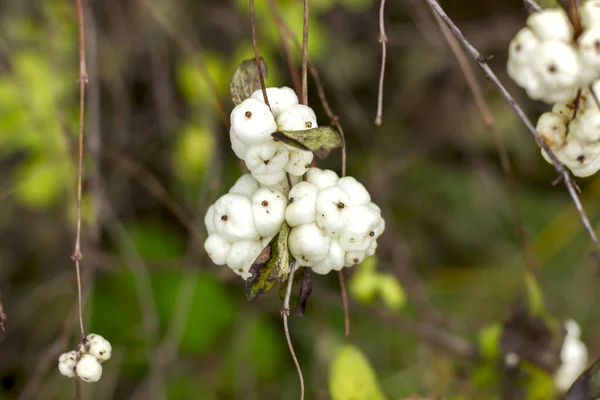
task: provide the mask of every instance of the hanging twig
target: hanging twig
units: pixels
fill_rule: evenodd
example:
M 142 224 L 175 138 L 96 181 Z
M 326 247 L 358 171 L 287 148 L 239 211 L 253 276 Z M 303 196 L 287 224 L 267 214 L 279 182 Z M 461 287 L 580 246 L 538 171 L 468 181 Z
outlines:
M 307 73 L 308 57 L 308 33 L 309 11 L 309 0 L 304 0 L 303 29 L 302 56 L 302 104 L 307 105 L 308 103 Z
M 290 314 L 290 301 L 291 293 L 293 285 L 294 275 L 296 268 L 296 262 L 292 261 L 286 290 L 286 294 L 284 300 L 283 306 L 281 310 L 281 315 L 283 319 L 284 326 L 284 330 L 289 350 L 297 370 L 298 376 L 299 378 L 301 391 L 300 398 L 302 400 L 304 399 L 304 381 L 302 371 L 298 360 L 295 353 L 289 332 L 288 321 L 288 317 Z
M 542 8 L 536 1 L 532 0 L 523 0 L 524 6 L 528 13 L 532 13 L 541 11 L 543 9 Z
M 75 263 L 77 282 L 78 298 L 78 312 L 81 340 L 85 340 L 85 332 L 83 322 L 82 297 L 82 291 L 80 265 L 80 260 L 82 259 L 81 246 L 81 212 L 83 169 L 83 139 L 85 99 L 85 86 L 88 80 L 86 68 L 85 53 L 84 19 L 83 12 L 82 0 L 76 0 L 79 38 L 79 78 L 78 80 L 80 88 L 79 113 L 78 157 L 77 194 L 77 213 L 75 246 L 72 254 L 72 258 Z
M 252 41 L 256 65 L 258 71 L 261 88 L 265 104 L 270 107 L 267 95 L 264 76 L 259 54 L 256 35 L 255 11 L 254 8 L 254 0 L 249 0 L 249 7 L 250 15 L 251 29 Z
M 527 237 L 517 199 L 516 186 L 515 180 L 509 156 L 504 144 L 497 131 L 495 119 L 490 111 L 472 67 L 468 61 L 458 41 L 437 13 L 433 13 L 435 18 L 464 75 L 468 85 L 471 91 L 480 114 L 486 128 L 492 137 L 497 150 L 503 172 L 505 183 L 507 187 L 518 235 L 523 245 L 525 262 L 528 269 L 535 274 L 537 270 L 537 264 L 532 253 L 530 244 Z
M 2 331 L 5 331 L 4 323 L 6 320 L 7 319 L 7 315 L 5 314 L 2 299 L 0 295 L 0 329 L 2 329 Z
M 460 41 L 469 54 L 497 88 L 510 105 L 534 138 L 538 144 L 548 155 L 551 160 L 553 165 L 563 181 L 579 213 L 583 223 L 598 252 L 600 252 L 600 243 L 583 208 L 572 180 L 569 173 L 556 157 L 556 156 L 548 146 L 542 139 L 531 122 L 527 117 L 524 112 L 500 81 L 488 65 L 485 58 L 473 47 L 454 23 L 435 0 L 426 0 L 434 10 L 442 19 L 452 32 L 455 37 Z
M 386 61 L 387 45 L 388 39 L 385 31 L 384 14 L 385 4 L 385 0 L 381 0 L 380 4 L 379 15 L 379 41 L 381 44 L 382 49 L 381 58 L 381 66 L 378 91 L 377 111 L 375 121 L 375 125 L 380 126 L 382 123 L 383 93 L 385 71 Z

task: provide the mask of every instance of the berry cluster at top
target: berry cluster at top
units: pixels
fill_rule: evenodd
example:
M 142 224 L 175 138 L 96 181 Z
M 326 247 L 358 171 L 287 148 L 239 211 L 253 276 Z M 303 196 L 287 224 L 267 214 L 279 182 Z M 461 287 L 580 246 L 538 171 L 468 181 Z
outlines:
M 58 367 L 61 374 L 70 378 L 77 376 L 82 380 L 86 382 L 96 382 L 102 377 L 102 368 L 101 363 L 107 360 L 111 357 L 112 349 L 110 342 L 99 335 L 95 334 L 88 334 L 83 344 L 80 345 L 77 351 L 74 350 L 60 355 Z
M 549 103 L 554 103 L 552 111 L 542 114 L 537 123 L 536 129 L 544 141 L 559 161 L 572 171 L 575 176 L 586 177 L 595 174 L 600 168 L 600 104 L 598 100 L 598 92 L 600 81 L 600 0 L 589 0 L 580 5 L 578 16 L 582 29 L 574 29 L 564 9 L 545 9 L 529 16 L 526 27 L 520 30 L 510 43 L 507 69 L 509 75 L 524 89 L 531 98 Z M 553 163 L 546 151 L 542 149 L 542 155 L 549 163 Z
M 576 37 L 574 28 L 564 10 L 560 9 L 545 9 L 529 16 L 526 27 L 520 30 L 510 43 L 507 70 L 512 79 L 525 89 L 531 98 L 549 103 L 566 102 L 575 96 L 577 89 L 588 85 L 600 78 L 600 0 L 589 0 L 580 7 L 579 16 L 584 30 Z
M 293 176 L 301 176 L 305 173 L 313 159 L 313 152 L 288 147 L 272 139 L 271 134 L 277 130 L 286 131 L 299 131 L 317 127 L 316 115 L 310 107 L 298 103 L 298 99 L 295 93 L 291 88 L 285 87 L 280 88 L 272 87 L 266 90 L 269 101 L 270 108 L 263 101 L 263 94 L 261 90 L 254 92 L 251 97 L 245 100 L 234 108 L 230 117 L 231 122 L 230 135 L 232 147 L 236 155 L 245 162 L 248 169 L 256 180 L 262 184 L 272 185 L 282 181 L 287 173 Z
M 318 274 L 324 274 L 360 263 L 367 255 L 373 255 L 377 247 L 377 239 L 383 232 L 385 225 L 380 209 L 373 203 L 367 189 L 352 177 L 340 177 L 333 171 L 309 167 L 313 157 L 313 152 L 298 149 L 276 140 L 270 134 L 276 131 L 306 130 L 317 127 L 316 115 L 309 107 L 300 105 L 292 88 L 266 88 L 271 108 L 262 101 L 262 92 L 258 91 L 235 107 L 231 114 L 231 144 L 236 155 L 246 161 L 250 174 L 242 175 L 227 194 L 219 198 L 207 211 L 204 221 L 209 235 L 205 242 L 205 250 L 216 265 L 226 265 L 247 281 L 252 275 L 250 268 L 262 251 L 282 229 L 284 223 L 290 227 L 287 246 L 298 266 L 308 267 Z

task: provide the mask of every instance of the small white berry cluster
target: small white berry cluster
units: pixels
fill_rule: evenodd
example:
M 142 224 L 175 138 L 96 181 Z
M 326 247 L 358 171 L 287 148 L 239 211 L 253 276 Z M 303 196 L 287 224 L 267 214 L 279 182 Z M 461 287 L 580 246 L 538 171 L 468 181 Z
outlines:
M 233 110 L 230 116 L 231 121 L 230 136 L 232 147 L 236 155 L 245 162 L 248 169 L 256 180 L 261 184 L 272 185 L 284 180 L 286 173 L 299 177 L 305 173 L 313 159 L 313 152 L 293 148 L 273 139 L 271 134 L 278 130 L 285 131 L 299 131 L 317 127 L 316 115 L 310 107 L 298 103 L 298 99 L 294 91 L 287 87 L 272 87 L 266 89 L 270 107 L 264 103 L 263 94 L 261 90 L 254 92 L 251 97 L 238 104 Z
M 317 274 L 324 274 L 360 263 L 366 256 L 373 255 L 377 247 L 377 239 L 383 232 L 385 225 L 379 207 L 374 204 L 366 188 L 352 177 L 339 178 L 334 171 L 308 168 L 305 182 L 294 179 L 292 190 L 285 190 L 287 180 L 282 181 L 279 186 L 264 187 L 249 174 L 243 175 L 227 193 L 210 206 L 205 216 L 205 223 L 209 236 L 205 242 L 205 249 L 214 263 L 218 265 L 227 265 L 237 274 L 246 280 L 251 276 L 249 269 L 263 249 L 279 231 L 284 221 L 292 228 L 288 240 L 290 252 L 300 266 L 310 267 Z
M 577 98 L 571 99 L 568 103 L 556 103 L 551 112 L 547 112 L 541 115 L 537 123 L 536 129 L 542 138 L 555 155 L 559 161 L 572 171 L 575 176 L 586 177 L 595 174 L 600 168 L 600 110 L 594 100 L 591 91 L 587 88 L 583 88 Z M 552 162 L 547 153 L 542 148 L 542 155 L 548 162 Z M 596 92 L 600 84 L 599 80 L 590 87 Z
M 310 167 L 307 174 L 307 180 L 296 184 L 289 193 L 289 204 L 285 213 L 285 220 L 291 228 L 289 239 L 289 249 L 299 265 L 311 267 L 313 271 L 319 274 L 326 274 L 333 270 L 337 271 L 361 262 L 367 256 L 373 255 L 377 247 L 377 238 L 383 233 L 385 226 L 379 207 L 373 203 L 367 189 L 353 177 L 344 177 L 340 179 L 336 173 L 330 170 L 322 170 Z
M 101 336 L 96 334 L 89 334 L 86 338 L 85 343 L 80 345 L 78 351 L 73 350 L 60 355 L 58 367 L 61 374 L 70 378 L 77 376 L 82 380 L 86 382 L 96 382 L 101 378 L 102 372 L 102 368 L 101 363 L 107 360 L 111 357 L 112 349 L 110 342 L 105 339 Z
M 564 10 L 560 9 L 546 9 L 530 15 L 527 20 L 527 27 L 520 30 L 510 43 L 507 70 L 512 79 L 525 89 L 531 98 L 549 103 L 566 102 L 574 96 L 578 88 L 586 86 L 600 78 L 600 0 L 588 0 L 580 7 L 579 14 L 583 30 L 577 37 L 575 31 Z

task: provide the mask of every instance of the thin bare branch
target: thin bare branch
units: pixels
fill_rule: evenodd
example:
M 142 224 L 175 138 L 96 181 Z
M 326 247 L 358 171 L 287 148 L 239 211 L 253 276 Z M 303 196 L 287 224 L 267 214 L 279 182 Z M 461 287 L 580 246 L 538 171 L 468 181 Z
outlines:
M 497 88 L 529 131 L 541 148 L 547 153 L 553 164 L 556 170 L 561 177 L 579 213 L 583 223 L 598 252 L 600 252 L 600 243 L 583 208 L 572 180 L 569 173 L 556 157 L 556 156 L 540 136 L 532 123 L 521 108 L 496 76 L 487 63 L 485 58 L 476 50 L 464 36 L 460 30 L 448 16 L 441 7 L 435 0 L 426 0 L 430 5 L 446 24 L 452 32 L 455 37 L 460 41 L 469 54 Z
M 381 58 L 381 65 L 378 89 L 377 111 L 375 121 L 375 125 L 379 126 L 382 124 L 383 96 L 384 81 L 386 62 L 387 49 L 387 45 L 388 39 L 385 30 L 384 14 L 385 6 L 385 0 L 381 0 L 380 4 L 379 15 L 379 41 L 381 44 L 382 49 Z
M 2 331 L 5 331 L 4 323 L 7 319 L 7 316 L 4 310 L 3 304 L 1 296 L 0 297 L 0 329 L 2 329 Z
M 344 330 L 345 336 L 350 336 L 350 329 L 349 310 L 347 293 L 344 274 L 342 269 L 338 273 L 338 278 L 340 286 L 342 301 L 344 316 Z
M 251 28 L 252 42 L 256 64 L 256 66 L 258 71 L 261 88 L 265 104 L 270 107 L 266 90 L 265 81 L 263 70 L 261 65 L 257 42 L 256 33 L 255 11 L 254 8 L 254 0 L 249 0 L 249 5 Z
M 151 1 L 145 0 L 138 0 L 138 4 L 140 4 L 149 15 L 172 40 L 191 58 L 195 60 L 200 74 L 212 93 L 213 99 L 216 102 L 218 111 L 221 121 L 225 127 L 229 127 L 229 115 L 222 101 L 217 87 L 214 80 L 209 74 L 206 66 L 201 58 L 196 55 L 197 51 L 192 43 L 187 39 L 185 35 L 180 34 L 166 18 L 153 5 Z
M 434 13 L 435 18 L 464 75 L 468 85 L 471 91 L 480 114 L 486 128 L 492 137 L 497 150 L 503 172 L 505 183 L 508 189 L 513 215 L 518 235 L 523 245 L 525 263 L 529 271 L 535 274 L 538 268 L 525 230 L 517 198 L 515 179 L 508 153 L 498 133 L 495 120 L 488 106 L 474 71 L 458 41 L 452 34 L 450 30 L 444 23 L 438 14 Z
M 307 106 L 308 102 L 308 87 L 307 76 L 308 54 L 308 33 L 309 11 L 309 0 L 304 0 L 303 29 L 302 56 L 302 99 L 301 103 Z
M 77 279 L 78 299 L 78 312 L 81 340 L 85 340 L 85 333 L 83 321 L 82 298 L 82 294 L 80 264 L 82 258 L 81 247 L 81 212 L 83 169 L 83 136 L 85 116 L 85 86 L 88 80 L 86 67 L 85 50 L 84 16 L 83 9 L 82 0 L 76 0 L 78 28 L 79 42 L 79 76 L 78 80 L 80 88 L 79 111 L 78 159 L 77 190 L 77 208 L 76 231 L 75 245 L 72 255 L 75 265 Z
M 284 326 L 284 330 L 289 350 L 297 370 L 298 375 L 300 383 L 301 392 L 300 396 L 300 400 L 304 400 L 304 381 L 302 371 L 298 360 L 294 350 L 289 331 L 288 322 L 288 318 L 290 314 L 290 301 L 291 293 L 293 285 L 294 275 L 296 268 L 296 262 L 292 261 L 287 285 L 286 292 L 283 305 L 281 309 L 281 315 L 283 319 Z

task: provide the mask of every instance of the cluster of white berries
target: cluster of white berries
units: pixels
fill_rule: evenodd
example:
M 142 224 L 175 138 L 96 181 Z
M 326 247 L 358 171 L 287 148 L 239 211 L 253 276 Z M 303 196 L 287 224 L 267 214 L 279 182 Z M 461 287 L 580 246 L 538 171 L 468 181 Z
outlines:
M 507 70 L 512 79 L 525 89 L 531 98 L 549 103 L 566 102 L 574 96 L 578 88 L 586 86 L 600 78 L 600 0 L 587 0 L 581 7 L 579 13 L 583 31 L 577 35 L 564 10 L 558 8 L 539 11 L 529 16 L 526 27 L 520 30 L 510 43 Z
M 273 185 L 285 179 L 286 173 L 298 177 L 305 173 L 313 159 L 313 152 L 293 148 L 273 139 L 271 134 L 278 130 L 283 131 L 299 131 L 317 127 L 316 115 L 310 107 L 298 103 L 298 99 L 295 93 L 291 88 L 285 87 L 280 88 L 272 87 L 266 89 L 269 101 L 270 108 L 264 102 L 263 94 L 261 90 L 254 92 L 251 97 L 245 100 L 234 108 L 230 117 L 231 121 L 230 136 L 232 147 L 236 155 L 245 162 L 248 169 L 252 175 L 260 184 Z
M 226 265 L 245 280 L 252 276 L 250 269 L 253 263 L 286 222 L 289 226 L 288 247 L 298 266 L 308 267 L 318 274 L 324 274 L 360 263 L 367 255 L 373 255 L 377 247 L 377 239 L 383 232 L 385 225 L 379 208 L 373 202 L 364 186 L 351 177 L 340 178 L 334 171 L 309 168 L 313 156 L 312 152 L 293 148 L 272 138 L 270 134 L 278 130 L 285 131 L 304 130 L 317 127 L 316 115 L 309 107 L 298 104 L 298 99 L 291 88 L 267 88 L 270 109 L 262 100 L 262 91 L 258 91 L 235 107 L 231 114 L 231 145 L 237 156 L 245 160 L 250 173 L 242 176 L 228 192 L 217 200 L 207 211 L 204 221 L 209 235 L 205 242 L 205 250 L 216 265 Z
M 576 32 L 563 8 L 545 9 L 529 16 L 526 27 L 520 30 L 511 42 L 509 49 L 508 73 L 528 94 L 533 99 L 554 103 L 552 111 L 542 114 L 537 123 L 536 129 L 544 141 L 559 161 L 572 171 L 575 176 L 586 177 L 595 174 L 600 168 L 600 110 L 597 98 L 600 80 L 600 0 L 588 0 L 583 3 L 579 10 L 579 14 L 582 30 Z M 546 151 L 542 149 L 542 155 L 549 163 L 553 163 Z
M 74 350 L 60 355 L 58 367 L 61 374 L 70 378 L 77 376 L 82 380 L 86 382 L 96 382 L 101 378 L 102 372 L 102 368 L 101 363 L 107 360 L 111 357 L 112 349 L 110 342 L 105 339 L 101 336 L 96 334 L 90 334 L 86 336 L 85 344 L 80 345 L 77 351 Z
M 585 88 L 580 91 L 579 97 L 568 102 L 555 104 L 551 112 L 542 114 L 537 123 L 536 129 L 542 138 L 555 155 L 559 161 L 572 171 L 575 176 L 586 177 L 595 174 L 600 168 L 600 111 L 589 88 Z M 600 81 L 596 81 L 590 88 L 596 92 L 600 87 Z M 542 154 L 548 162 L 552 162 L 547 153 L 542 149 Z
M 307 174 L 307 180 L 296 184 L 289 193 L 289 204 L 285 213 L 285 220 L 291 228 L 289 239 L 289 249 L 299 265 L 311 267 L 313 271 L 319 274 L 326 274 L 333 270 L 337 271 L 361 262 L 367 256 L 373 255 L 377 247 L 377 238 L 383 233 L 385 226 L 379 207 L 372 202 L 369 193 L 362 184 L 352 177 L 339 178 L 333 171 L 310 168 Z
M 218 265 L 226 265 L 246 280 L 251 276 L 249 269 L 263 249 L 280 230 L 284 220 L 291 228 L 288 240 L 290 252 L 300 266 L 311 267 L 317 274 L 324 274 L 360 263 L 366 256 L 374 254 L 377 247 L 377 239 L 383 232 L 385 225 L 379 207 L 375 205 L 365 187 L 352 177 L 339 178 L 334 171 L 308 168 L 306 181 L 293 180 L 291 190 L 287 190 L 287 179 L 270 188 L 262 185 L 249 174 L 243 175 L 228 192 L 209 207 L 205 216 L 205 224 L 209 235 L 205 243 L 205 249 L 214 263 Z

